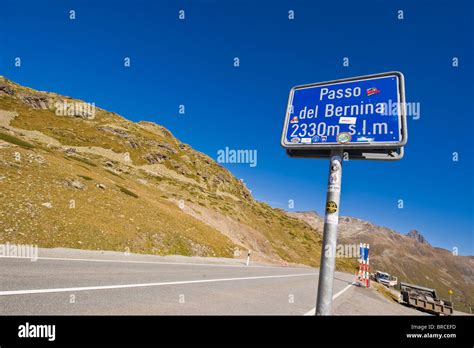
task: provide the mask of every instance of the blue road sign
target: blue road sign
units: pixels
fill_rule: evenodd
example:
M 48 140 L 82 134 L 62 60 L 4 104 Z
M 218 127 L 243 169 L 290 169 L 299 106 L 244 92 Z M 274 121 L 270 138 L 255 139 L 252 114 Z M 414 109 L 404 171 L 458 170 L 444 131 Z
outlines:
M 398 72 L 386 73 L 293 87 L 290 94 L 281 143 L 283 147 L 291 149 L 331 148 L 400 148 L 407 142 L 404 85 L 403 75 Z

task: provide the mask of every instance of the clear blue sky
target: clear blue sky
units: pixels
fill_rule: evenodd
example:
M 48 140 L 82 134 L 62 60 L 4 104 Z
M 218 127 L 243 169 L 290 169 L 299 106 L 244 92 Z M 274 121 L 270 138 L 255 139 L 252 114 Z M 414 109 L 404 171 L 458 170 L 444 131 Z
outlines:
M 473 237 L 473 58 L 473 1 L 320 1 L 183 1 L 59 1 L 3 0 L 0 15 L 0 74 L 20 83 L 38 89 L 52 91 L 86 100 L 134 121 L 149 120 L 166 126 L 182 141 L 216 159 L 218 149 L 258 149 L 258 163 L 256 167 L 243 164 L 227 164 L 227 168 L 244 180 L 257 198 L 284 209 L 289 199 L 295 200 L 295 210 L 315 210 L 322 213 L 324 207 L 328 165 L 324 160 L 287 158 L 279 143 L 289 88 L 295 85 L 394 70 L 405 73 L 407 101 L 421 102 L 421 118 L 408 123 L 409 139 L 404 160 L 394 163 L 362 161 L 344 163 L 341 214 L 359 217 L 404 233 L 417 228 L 433 245 L 447 248 L 458 247 L 461 254 L 474 254 Z M 123 57 L 131 57 L 131 68 L 123 68 Z M 342 67 L 342 57 L 350 57 L 350 67 Z M 459 68 L 452 68 L 452 57 L 459 57 Z M 14 67 L 14 57 L 21 57 L 22 67 Z M 178 20 L 179 9 L 185 10 L 186 20 Z M 233 67 L 233 57 L 240 57 L 240 68 Z M 185 104 L 186 115 L 179 115 L 179 104 Z M 295 10 L 295 20 L 288 20 L 288 10 Z M 397 199 L 404 199 L 404 209 L 397 209 Z M 70 9 L 76 10 L 76 20 L 69 20 Z M 453 151 L 459 152 L 459 162 L 452 162 Z M 398 20 L 396 12 L 404 10 L 404 20 Z

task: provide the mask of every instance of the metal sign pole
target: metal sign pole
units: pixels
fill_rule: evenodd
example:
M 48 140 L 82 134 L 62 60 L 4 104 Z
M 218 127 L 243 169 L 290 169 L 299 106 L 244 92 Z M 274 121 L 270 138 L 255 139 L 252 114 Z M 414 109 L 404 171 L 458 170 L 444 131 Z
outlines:
M 331 315 L 333 284 L 335 268 L 335 263 L 337 236 L 337 231 L 339 215 L 340 194 L 342 174 L 342 161 L 343 149 L 331 149 L 329 174 L 324 226 L 318 288 L 316 310 L 315 315 Z

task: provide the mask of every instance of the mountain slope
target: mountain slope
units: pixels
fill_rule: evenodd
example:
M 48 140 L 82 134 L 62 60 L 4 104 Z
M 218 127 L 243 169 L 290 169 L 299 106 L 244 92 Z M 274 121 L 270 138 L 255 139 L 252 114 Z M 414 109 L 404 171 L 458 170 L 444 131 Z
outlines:
M 418 231 L 410 231 L 406 236 L 384 227 L 378 226 L 366 221 L 351 217 L 340 217 L 338 233 L 338 244 L 361 243 L 370 243 L 370 260 L 372 273 L 378 270 L 387 272 L 397 277 L 401 281 L 417 284 L 438 290 L 438 295 L 449 300 L 448 290 L 454 290 L 453 301 L 456 309 L 469 312 L 469 305 L 474 304 L 474 256 L 456 256 L 447 250 L 431 246 Z M 287 214 L 293 217 L 299 218 L 311 225 L 314 229 L 321 231 L 325 220 L 315 212 L 296 212 Z
M 79 100 L 48 92 L 41 92 L 21 86 L 0 76 L 0 243 L 37 244 L 42 247 L 66 247 L 148 253 L 235 257 L 245 258 L 247 249 L 251 249 L 254 260 L 283 263 L 287 262 L 318 266 L 320 256 L 321 238 L 309 225 L 265 204 L 254 200 L 244 184 L 209 157 L 180 142 L 165 128 L 150 122 L 131 122 L 116 114 L 99 108 L 92 109 Z M 354 270 L 354 260 L 339 260 L 338 269 Z

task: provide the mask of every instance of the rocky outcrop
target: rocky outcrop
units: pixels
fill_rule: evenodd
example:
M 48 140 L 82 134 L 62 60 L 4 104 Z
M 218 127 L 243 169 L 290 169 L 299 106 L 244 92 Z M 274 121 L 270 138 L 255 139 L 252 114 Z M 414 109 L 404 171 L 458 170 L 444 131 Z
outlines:
M 131 136 L 124 130 L 107 126 L 98 126 L 97 128 L 98 130 L 106 132 L 118 137 L 127 139 Z
M 179 153 L 178 152 L 175 148 L 174 146 L 169 143 L 165 142 L 160 142 L 156 145 L 161 149 L 162 149 L 167 152 L 175 154 Z
M 78 190 L 84 190 L 86 187 L 87 186 L 80 181 L 76 179 L 68 179 L 66 180 L 65 181 L 65 186 L 69 188 L 77 189 Z
M 14 89 L 9 86 L 5 84 L 0 84 L 0 95 L 2 94 L 6 94 L 11 96 L 14 95 Z
M 430 245 L 424 236 L 421 234 L 416 230 L 411 230 L 411 231 L 407 233 L 407 236 L 411 238 L 412 238 L 418 242 L 422 244 Z
M 185 165 L 174 160 L 171 160 L 171 164 L 173 168 L 177 173 L 187 176 L 187 175 L 191 175 L 192 173 Z
M 22 101 L 30 107 L 34 109 L 41 109 L 45 110 L 50 108 L 51 103 L 51 99 L 47 97 L 43 96 L 33 95 L 21 95 L 20 97 Z
M 165 160 L 170 159 L 168 158 L 170 157 L 165 154 L 158 152 L 150 152 L 152 153 L 147 153 L 143 158 L 150 164 L 156 164 L 160 163 Z

